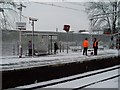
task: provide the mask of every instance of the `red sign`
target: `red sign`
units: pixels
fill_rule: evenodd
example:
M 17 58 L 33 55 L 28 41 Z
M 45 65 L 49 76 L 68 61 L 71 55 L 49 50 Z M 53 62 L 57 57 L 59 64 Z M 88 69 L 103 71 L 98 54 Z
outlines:
M 64 30 L 67 32 L 69 32 L 70 26 L 71 25 L 64 25 L 63 31 Z

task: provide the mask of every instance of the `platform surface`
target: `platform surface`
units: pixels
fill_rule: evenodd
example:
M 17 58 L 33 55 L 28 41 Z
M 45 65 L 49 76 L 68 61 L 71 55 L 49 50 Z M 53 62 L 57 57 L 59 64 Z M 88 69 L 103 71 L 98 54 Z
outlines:
M 20 58 L 17 56 L 4 56 L 0 57 L 0 70 L 4 71 L 7 70 L 12 70 L 19 69 L 28 68 L 37 67 L 50 65 L 54 65 L 67 63 L 76 62 L 80 62 L 88 60 L 98 59 L 111 57 L 118 56 L 118 50 L 110 49 L 103 49 L 105 50 L 100 50 L 99 49 L 98 54 L 97 56 L 91 55 L 89 54 L 92 52 L 88 51 L 88 56 L 84 55 L 82 55 L 82 52 L 76 51 L 78 52 L 69 51 L 68 54 L 65 50 L 65 52 L 60 52 L 62 53 L 58 52 L 59 53 L 51 55 L 39 56 L 33 56 L 35 57 L 29 56 L 22 56 L 22 58 Z

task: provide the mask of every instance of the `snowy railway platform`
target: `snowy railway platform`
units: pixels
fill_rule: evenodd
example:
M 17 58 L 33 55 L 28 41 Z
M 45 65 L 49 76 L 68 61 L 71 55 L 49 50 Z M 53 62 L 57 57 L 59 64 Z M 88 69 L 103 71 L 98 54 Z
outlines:
M 25 56 L 22 57 L 24 58 L 18 58 L 17 56 L 5 57 L 1 57 L 0 67 L 2 72 L 2 78 L 3 88 L 12 88 L 18 86 L 30 84 L 34 83 L 36 81 L 40 82 L 54 79 L 58 78 L 65 77 L 73 75 L 78 74 L 89 71 L 91 71 L 103 68 L 109 67 L 120 64 L 119 59 L 120 61 L 120 57 L 118 57 L 118 52 L 117 50 L 105 49 L 99 51 L 97 56 L 94 56 L 90 55 L 90 52 L 87 53 L 89 54 L 88 56 L 82 55 L 82 52 L 69 52 L 68 54 L 65 52 L 59 53 L 54 55 L 38 56 L 31 57 Z
M 81 62 L 83 61 L 96 59 L 105 58 L 111 57 L 118 56 L 118 51 L 116 50 L 112 50 L 112 49 L 110 50 L 102 50 L 98 51 L 98 55 L 96 56 L 90 55 L 90 52 L 88 52 L 88 56 L 82 55 L 82 52 L 70 52 L 68 53 L 64 52 L 56 54 L 43 56 L 33 56 L 35 57 L 29 56 L 24 56 L 21 58 L 20 58 L 17 56 L 4 56 L 0 57 L 1 61 L 0 62 L 0 70 L 4 71 L 9 70 L 13 70 L 20 69 L 29 68 L 42 66 L 55 65 L 63 64 L 67 63 L 76 62 Z

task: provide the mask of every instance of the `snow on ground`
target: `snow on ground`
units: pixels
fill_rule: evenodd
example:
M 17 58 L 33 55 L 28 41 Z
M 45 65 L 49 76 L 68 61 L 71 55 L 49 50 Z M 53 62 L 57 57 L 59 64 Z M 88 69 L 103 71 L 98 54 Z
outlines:
M 119 86 L 118 86 L 120 82 L 119 80 L 120 76 L 110 79 L 104 81 L 100 81 L 105 79 L 108 78 L 112 77 L 118 75 L 119 75 L 119 71 L 118 73 L 119 68 L 115 69 L 116 67 L 120 67 L 118 65 L 116 66 L 104 69 L 92 71 L 81 74 L 71 76 L 58 79 L 51 80 L 43 82 L 33 84 L 29 85 L 21 86 L 15 88 L 29 88 L 38 87 L 37 90 L 39 90 L 39 86 L 45 86 L 42 88 L 77 88 L 87 85 L 89 85 L 84 88 L 119 88 Z M 64 80 L 72 80 L 70 81 L 66 81 Z M 51 83 L 57 83 L 53 85 Z M 81 77 L 83 78 L 78 78 L 77 77 Z M 94 73 L 98 73 L 96 74 L 92 74 Z M 97 72 L 102 72 L 100 73 Z M 76 78 L 77 78 L 78 79 L 74 79 Z M 64 81 L 65 81 L 65 82 L 61 82 Z M 93 75 L 90 75 L 91 74 Z M 91 84 L 92 83 L 94 84 Z
M 28 68 L 38 66 L 43 66 L 50 65 L 59 64 L 73 62 L 81 62 L 87 60 L 97 59 L 109 57 L 113 57 L 118 55 L 118 51 L 117 50 L 109 49 L 103 49 L 105 50 L 100 50 L 98 51 L 98 55 L 96 56 L 86 56 L 81 54 L 83 53 L 79 51 L 75 52 L 69 51 L 69 53 L 64 52 L 51 55 L 41 56 L 37 57 L 39 56 L 30 57 L 32 56 L 23 56 L 23 58 L 18 58 L 18 56 L 6 56 L 0 57 L 0 66 L 1 70 L 11 70 L 23 68 Z M 90 52 L 88 52 L 88 55 L 90 55 Z
M 76 88 L 84 86 L 89 84 L 94 83 L 94 84 L 87 87 L 85 88 L 118 88 L 118 77 L 111 80 L 105 81 L 107 82 L 95 83 L 101 80 L 105 79 L 112 76 L 118 75 L 118 70 L 114 70 L 112 71 L 106 72 L 101 74 L 95 75 L 94 75 L 80 79 L 75 80 L 68 82 L 64 83 L 51 86 L 45 87 L 46 88 Z

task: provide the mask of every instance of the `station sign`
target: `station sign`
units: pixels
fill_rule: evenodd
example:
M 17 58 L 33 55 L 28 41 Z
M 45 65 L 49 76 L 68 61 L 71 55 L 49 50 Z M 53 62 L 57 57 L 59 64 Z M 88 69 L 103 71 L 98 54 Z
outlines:
M 16 28 L 22 30 L 26 30 L 26 23 L 24 22 L 16 22 Z

